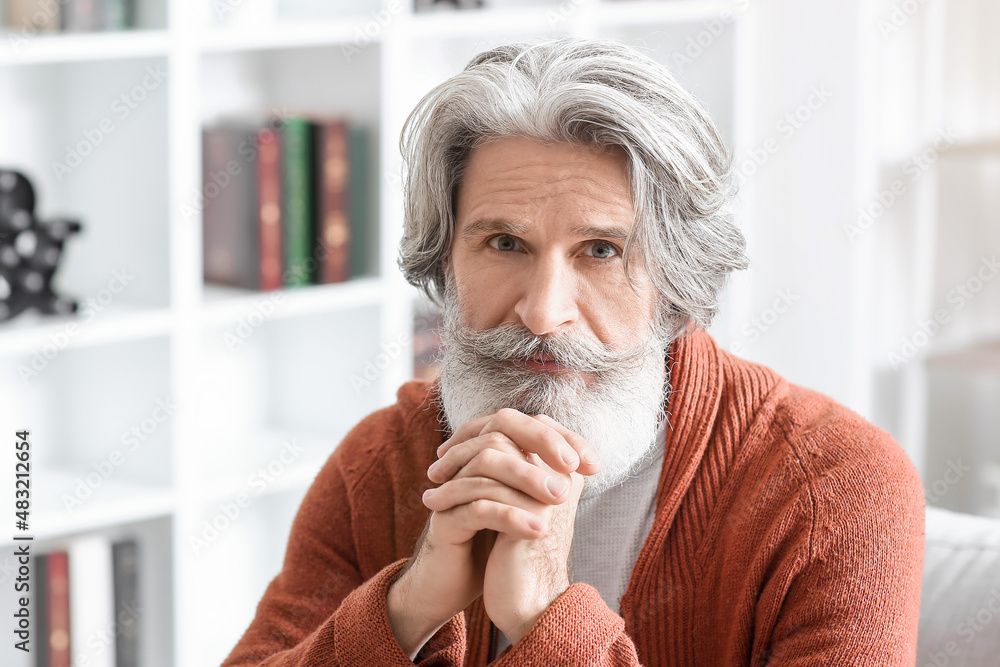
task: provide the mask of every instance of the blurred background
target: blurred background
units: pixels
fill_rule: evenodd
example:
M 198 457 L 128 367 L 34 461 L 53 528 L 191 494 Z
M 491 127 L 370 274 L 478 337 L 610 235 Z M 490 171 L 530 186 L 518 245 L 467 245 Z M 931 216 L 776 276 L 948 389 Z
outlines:
M 265 587 L 279 569 L 292 518 L 316 472 L 347 431 L 369 412 L 393 402 L 400 383 L 433 374 L 436 315 L 403 280 L 395 264 L 402 217 L 399 131 L 414 103 L 480 51 L 500 43 L 554 36 L 612 36 L 657 58 L 709 107 L 736 156 L 741 220 L 752 267 L 729 281 L 723 310 L 710 331 L 722 347 L 835 398 L 894 435 L 922 475 L 928 505 L 1000 517 L 1000 5 L 990 0 L 874 0 L 795 2 L 791 0 L 564 0 L 557 2 L 383 0 L 0 0 L 0 290 L 0 432 L 11 447 L 0 496 L 15 500 L 16 451 L 30 451 L 30 498 L 0 537 L 0 611 L 16 613 L 17 536 L 31 535 L 37 585 L 49 589 L 48 608 L 34 609 L 35 633 L 51 632 L 53 650 L 96 665 L 208 665 L 221 663 L 250 621 Z M 5 644 L 3 665 L 29 665 L 36 659 Z

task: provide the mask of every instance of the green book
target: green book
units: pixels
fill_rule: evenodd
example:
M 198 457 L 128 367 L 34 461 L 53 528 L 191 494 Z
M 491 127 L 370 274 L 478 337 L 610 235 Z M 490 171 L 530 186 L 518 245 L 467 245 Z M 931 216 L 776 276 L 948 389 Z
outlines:
M 377 246 L 376 223 L 372 216 L 370 177 L 370 144 L 368 127 L 349 126 L 348 137 L 349 182 L 348 187 L 348 217 L 352 242 L 349 260 L 349 276 L 353 278 L 361 276 L 375 275 L 377 268 L 375 259 Z
M 283 285 L 293 287 L 314 284 L 318 262 L 312 255 L 314 237 L 313 168 L 314 124 L 303 117 L 292 117 L 285 120 L 282 129 L 283 218 L 284 226 L 283 241 L 285 258 Z

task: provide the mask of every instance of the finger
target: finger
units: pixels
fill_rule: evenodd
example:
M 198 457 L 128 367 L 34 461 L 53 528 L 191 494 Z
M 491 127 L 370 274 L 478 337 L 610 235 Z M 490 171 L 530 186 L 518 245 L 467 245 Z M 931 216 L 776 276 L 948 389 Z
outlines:
M 548 522 L 521 508 L 487 499 L 481 498 L 442 512 L 434 512 L 431 516 L 432 530 L 437 538 L 446 540 L 454 544 L 462 544 L 468 542 L 481 530 L 492 530 L 521 539 L 537 539 L 544 536 L 548 530 Z
M 437 454 L 439 458 L 453 446 L 471 438 L 479 434 L 482 428 L 492 415 L 486 415 L 470 421 L 461 426 L 447 439 L 438 447 Z
M 556 472 L 552 470 L 542 462 L 534 463 L 526 461 L 522 456 L 509 454 L 490 448 L 482 450 L 456 472 L 450 479 L 454 480 L 466 477 L 485 477 L 490 478 L 530 496 L 540 502 L 547 504 L 559 504 L 568 499 L 572 481 L 570 475 Z
M 575 450 L 581 453 L 581 466 L 575 471 L 581 474 L 588 475 L 598 472 L 601 466 L 600 458 L 596 453 L 595 449 L 586 442 L 583 437 L 564 426 L 554 419 L 544 414 L 534 415 L 535 420 L 541 421 L 560 433 Z
M 584 461 L 597 461 L 596 455 L 582 438 L 574 439 L 576 446 L 582 448 L 580 452 L 557 430 L 545 423 L 516 410 L 505 408 L 494 414 L 485 425 L 482 432 L 498 431 L 504 433 L 522 450 L 536 454 L 552 469 L 563 473 L 578 472 Z
M 547 511 L 548 506 L 517 490 L 490 478 L 482 477 L 466 477 L 450 481 L 436 488 L 426 490 L 422 497 L 423 504 L 433 511 L 443 512 L 457 506 L 467 504 L 481 498 L 520 508 L 535 515 L 540 516 Z
M 526 456 L 507 436 L 499 432 L 490 432 L 455 444 L 428 468 L 427 475 L 430 481 L 442 483 L 450 479 L 462 468 L 481 452 L 487 449 L 503 453 L 524 460 Z

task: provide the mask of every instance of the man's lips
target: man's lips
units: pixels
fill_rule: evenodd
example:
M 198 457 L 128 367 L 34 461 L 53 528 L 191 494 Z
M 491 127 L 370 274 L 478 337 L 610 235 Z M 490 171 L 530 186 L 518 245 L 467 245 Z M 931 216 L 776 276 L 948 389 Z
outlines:
M 540 355 L 536 355 L 526 359 L 518 360 L 518 363 L 534 370 L 562 371 L 570 371 L 569 367 L 560 364 L 551 357 Z

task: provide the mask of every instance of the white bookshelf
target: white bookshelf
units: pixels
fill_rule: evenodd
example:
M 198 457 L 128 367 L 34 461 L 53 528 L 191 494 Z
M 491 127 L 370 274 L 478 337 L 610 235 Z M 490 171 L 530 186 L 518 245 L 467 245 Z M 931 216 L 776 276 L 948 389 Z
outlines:
M 395 267 L 402 220 L 398 141 L 402 123 L 419 98 L 485 48 L 508 41 L 567 35 L 616 37 L 645 50 L 672 69 L 709 107 L 741 165 L 775 132 L 775 120 L 802 104 L 812 85 L 830 84 L 837 95 L 741 185 L 739 220 L 748 239 L 752 269 L 731 279 L 713 334 L 723 348 L 744 345 L 743 356 L 765 363 L 792 380 L 829 394 L 894 432 L 921 467 L 927 450 L 917 407 L 933 357 L 912 365 L 918 377 L 885 374 L 883 349 L 929 305 L 934 282 L 909 283 L 933 247 L 933 218 L 916 216 L 917 202 L 901 202 L 878 230 L 857 246 L 845 243 L 839 228 L 890 173 L 884 163 L 907 159 L 914 147 L 858 120 L 874 109 L 891 119 L 896 97 L 917 100 L 915 91 L 881 90 L 868 61 L 905 67 L 866 32 L 880 9 L 808 7 L 786 0 L 774 3 L 668 0 L 490 3 L 485 10 L 414 15 L 407 0 L 337 3 L 334 10 L 306 0 L 243 1 L 225 23 L 212 16 L 211 4 L 175 0 L 140 0 L 140 30 L 122 33 L 40 36 L 14 50 L 0 37 L 0 165 L 25 170 L 37 185 L 40 215 L 79 215 L 85 232 L 70 239 L 56 285 L 76 297 L 98 294 L 122 266 L 137 277 L 25 383 L 17 372 L 72 324 L 73 318 L 24 317 L 0 327 L 0 430 L 31 429 L 35 450 L 33 526 L 38 549 L 59 548 L 83 533 L 138 537 L 146 614 L 139 620 L 144 666 L 220 664 L 248 625 L 264 589 L 280 567 L 291 519 L 316 472 L 346 432 L 365 415 L 394 401 L 397 388 L 413 374 L 411 349 L 386 355 L 387 346 L 412 330 L 412 291 Z M 260 293 L 202 284 L 200 217 L 181 213 L 201 184 L 201 128 L 230 113 L 260 114 L 282 108 L 343 114 L 373 129 L 377 276 L 339 284 Z M 68 513 L 60 499 L 117 447 L 128 430 L 149 420 L 159 400 L 178 404 L 80 508 Z M 115 117 L 115 130 L 62 182 L 51 165 L 105 116 Z M 799 303 L 751 344 L 743 329 L 789 283 L 802 293 Z M 169 73 L 124 120 L 112 115 L 112 102 L 141 82 L 151 68 Z M 995 160 L 997 128 L 980 127 L 950 160 Z M 983 310 L 974 322 L 993 322 L 947 354 L 992 355 L 1000 325 Z M 191 543 L 240 494 L 250 499 L 230 526 L 199 550 Z M 290 441 L 303 448 L 262 486 L 259 471 L 278 462 Z M 360 390 L 351 381 L 378 357 L 388 363 Z M 803 230 L 804 222 L 833 231 L 822 248 Z M 260 321 L 236 347 L 226 342 L 251 316 Z M 700 38 L 705 42 L 689 63 L 675 58 Z M 10 553 L 9 533 L 0 531 L 0 561 Z M 833 48 L 848 49 L 855 59 L 826 58 Z M 27 665 L 22 656 L 4 654 L 3 664 Z M 878 300 L 870 285 L 878 283 L 893 299 Z M 259 25 L 252 17 L 272 12 L 275 21 Z M 909 33 L 892 48 L 914 48 Z M 362 45 L 354 39 L 373 24 Z M 12 598 L 0 594 L 0 613 Z

